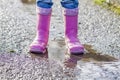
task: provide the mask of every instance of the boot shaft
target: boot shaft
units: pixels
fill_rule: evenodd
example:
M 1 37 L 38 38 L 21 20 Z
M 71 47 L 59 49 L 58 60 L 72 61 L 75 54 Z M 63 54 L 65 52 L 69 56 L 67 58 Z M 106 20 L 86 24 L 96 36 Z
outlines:
M 78 8 L 74 9 L 65 9 L 64 12 L 64 17 L 65 31 L 65 36 L 68 37 L 77 37 L 78 31 Z
M 49 35 L 50 21 L 52 9 L 50 8 L 51 9 L 41 8 L 36 8 L 38 9 L 37 12 L 37 26 L 36 24 L 37 32 L 36 39 L 39 41 L 45 41 L 47 44 Z

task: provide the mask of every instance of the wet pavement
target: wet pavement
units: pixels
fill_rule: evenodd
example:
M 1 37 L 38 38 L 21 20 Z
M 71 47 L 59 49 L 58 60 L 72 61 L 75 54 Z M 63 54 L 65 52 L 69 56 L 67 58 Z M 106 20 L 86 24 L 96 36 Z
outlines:
M 61 39 L 60 41 L 52 41 L 49 43 L 53 46 L 48 46 L 47 52 L 44 54 L 37 54 L 29 53 L 26 55 L 22 54 L 10 53 L 5 54 L 0 54 L 0 79 L 3 80 L 119 80 L 120 78 L 120 71 L 119 73 L 120 67 L 120 62 L 116 59 L 113 57 L 106 55 L 101 55 L 93 53 L 87 53 L 84 55 L 71 55 L 66 52 L 64 43 Z
M 96 50 L 96 53 L 101 53 L 99 54 L 107 55 L 105 54 L 112 56 L 116 58 L 120 58 L 120 54 L 119 56 L 120 50 L 120 16 L 116 15 L 111 11 L 104 9 L 99 6 L 95 5 L 92 1 L 88 1 L 87 0 L 83 1 L 80 1 L 79 12 L 79 22 L 78 36 L 80 40 L 83 45 L 87 45 L 92 46 L 92 49 Z M 36 27 L 36 14 L 35 1 L 33 0 L 29 0 L 29 2 L 24 0 L 22 0 L 23 4 L 22 2 L 21 4 L 21 0 L 15 1 L 12 0 L 8 1 L 6 7 L 6 1 L 4 1 L 2 0 L 0 4 L 0 33 L 0 41 L 1 41 L 0 45 L 0 49 L 1 53 L 15 52 L 18 53 L 26 54 L 28 51 L 30 43 L 31 43 L 35 36 L 36 30 L 35 25 Z M 63 22 L 62 9 L 59 2 L 55 2 L 55 3 L 53 6 L 53 11 L 51 21 L 50 31 L 50 35 L 49 40 L 64 40 L 64 26 Z
M 64 41 L 64 28 L 62 18 L 62 9 L 59 5 L 61 4 L 57 2 L 55 2 L 53 9 L 51 25 L 49 42 L 46 54 L 36 54 L 28 53 L 29 47 L 30 44 L 35 36 L 36 13 L 35 10 L 35 1 L 33 0 L 25 1 L 27 0 L 9 0 L 6 4 L 6 1 L 2 0 L 0 4 L 0 52 L 1 50 L 0 59 L 0 80 L 120 80 L 120 60 L 119 62 L 120 56 L 120 45 L 119 47 L 120 41 L 119 42 L 120 36 L 120 17 L 109 11 L 103 9 L 98 6 L 93 4 L 92 1 L 85 0 L 81 0 L 79 12 L 79 35 L 78 35 L 86 50 L 84 55 L 70 55 L 67 51 Z M 22 1 L 23 3 L 20 2 Z

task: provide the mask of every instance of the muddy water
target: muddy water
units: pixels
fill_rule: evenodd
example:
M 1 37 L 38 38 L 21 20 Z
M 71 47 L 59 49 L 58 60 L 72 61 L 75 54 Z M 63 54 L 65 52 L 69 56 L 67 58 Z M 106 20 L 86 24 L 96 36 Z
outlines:
M 22 3 L 28 4 L 32 4 L 36 2 L 36 0 L 21 0 Z
M 56 41 L 50 41 L 49 44 L 48 48 L 46 53 L 42 55 L 43 54 L 31 54 L 31 57 L 35 59 L 36 58 L 40 59 L 43 58 L 47 60 L 47 58 L 51 59 L 52 60 L 59 61 L 57 62 L 63 63 L 61 64 L 67 67 L 74 68 L 76 65 L 77 67 L 77 62 L 81 61 L 86 62 L 93 62 L 97 63 L 106 62 L 112 62 L 117 61 L 117 59 L 111 56 L 107 55 L 102 55 L 99 53 L 97 53 L 97 51 L 91 48 L 93 47 L 90 45 L 85 44 L 84 46 L 87 51 L 84 55 L 72 55 L 68 53 L 67 54 L 67 49 L 66 49 L 64 40 L 58 40 Z

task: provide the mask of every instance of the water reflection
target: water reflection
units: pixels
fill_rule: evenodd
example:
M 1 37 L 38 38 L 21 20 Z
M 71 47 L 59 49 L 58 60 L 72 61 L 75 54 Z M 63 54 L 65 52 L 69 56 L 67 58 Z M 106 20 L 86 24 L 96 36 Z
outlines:
M 77 61 L 81 60 L 83 57 L 83 55 L 74 55 L 66 53 L 65 57 L 64 66 L 65 67 L 71 68 L 75 68 L 77 64 Z
M 50 42 L 48 47 L 49 49 L 48 48 L 49 52 L 48 50 L 45 54 L 30 54 L 33 59 L 37 58 L 40 59 L 47 59 L 49 57 L 49 58 L 61 63 L 63 64 L 61 65 L 65 65 L 62 67 L 69 68 L 73 68 L 73 69 L 78 65 L 79 65 L 78 61 L 89 62 L 112 62 L 117 60 L 117 59 L 111 56 L 107 55 L 102 55 L 99 53 L 97 53 L 97 51 L 93 49 L 91 45 L 89 45 L 85 44 L 84 46 L 85 48 L 88 52 L 83 55 L 72 55 L 68 53 L 67 54 L 67 49 L 65 49 L 65 45 L 64 40 L 59 40 L 55 41 L 56 40 Z M 49 56 L 48 55 L 49 53 Z

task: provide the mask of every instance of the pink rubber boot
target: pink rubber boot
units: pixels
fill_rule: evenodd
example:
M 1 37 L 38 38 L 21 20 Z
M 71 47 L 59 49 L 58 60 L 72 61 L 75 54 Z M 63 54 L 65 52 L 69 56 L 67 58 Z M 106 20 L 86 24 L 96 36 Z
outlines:
M 66 45 L 68 49 L 68 52 L 71 54 L 84 54 L 84 48 L 82 44 L 80 42 L 77 36 L 78 32 L 78 8 L 74 9 L 66 9 L 64 10 L 65 24 L 65 39 Z
M 51 11 L 52 11 L 50 7 L 49 9 L 43 8 L 38 8 L 37 21 L 37 30 L 36 37 L 30 46 L 30 50 L 28 50 L 32 53 L 45 53 L 46 52 L 47 42 L 48 44 L 49 30 L 50 23 Z

